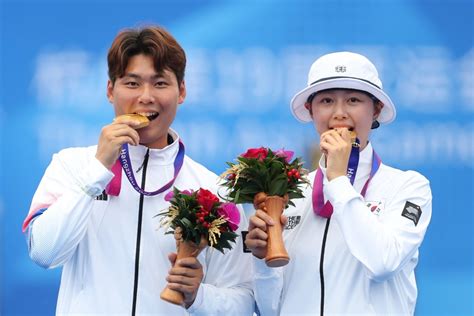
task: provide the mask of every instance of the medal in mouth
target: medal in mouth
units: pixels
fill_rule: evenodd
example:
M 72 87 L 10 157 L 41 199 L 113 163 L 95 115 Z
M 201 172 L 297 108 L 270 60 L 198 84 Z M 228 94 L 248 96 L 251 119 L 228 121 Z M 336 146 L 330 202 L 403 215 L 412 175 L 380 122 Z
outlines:
M 124 118 L 135 121 L 137 123 L 133 126 L 131 126 L 135 129 L 139 129 L 148 126 L 150 122 L 148 118 L 146 116 L 138 114 L 124 114 L 114 118 L 114 122 L 115 121 L 119 118 Z
M 358 141 L 357 140 L 357 136 L 356 132 L 355 132 L 353 127 L 336 127 L 331 129 L 335 130 L 341 135 L 343 129 L 347 129 L 350 133 L 351 140 L 353 148 L 354 147 L 360 147 L 360 145 Z
M 134 114 L 140 115 L 146 117 L 150 122 L 156 119 L 160 114 L 157 112 L 135 112 Z

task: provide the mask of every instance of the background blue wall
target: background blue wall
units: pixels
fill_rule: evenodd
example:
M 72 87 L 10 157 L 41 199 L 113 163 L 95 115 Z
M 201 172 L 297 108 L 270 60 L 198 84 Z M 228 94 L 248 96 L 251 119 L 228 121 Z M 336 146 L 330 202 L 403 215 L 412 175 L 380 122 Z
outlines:
M 105 96 L 106 80 L 106 51 L 119 29 L 148 22 L 158 23 L 169 29 L 186 49 L 189 59 L 186 77 L 188 97 L 180 109 L 174 126 L 180 133 L 191 156 L 217 173 L 225 170 L 225 163 L 249 147 L 263 145 L 294 150 L 309 163 L 317 138 L 312 126 L 299 124 L 291 116 L 287 106 L 291 96 L 305 85 L 307 72 L 312 61 L 321 54 L 338 50 L 352 50 L 367 55 L 379 68 L 386 89 L 399 109 L 396 122 L 374 132 L 372 140 L 384 162 L 402 169 L 417 169 L 430 179 L 434 198 L 432 221 L 422 246 L 417 274 L 419 293 L 416 315 L 473 315 L 473 261 L 474 61 L 474 5 L 472 0 L 428 1 L 417 0 L 249 1 L 204 0 L 154 1 L 63 1 L 3 0 L 0 4 L 0 145 L 2 149 L 0 171 L 1 270 L 1 315 L 50 315 L 54 313 L 60 270 L 46 271 L 29 261 L 21 226 L 36 187 L 53 153 L 64 147 L 95 144 L 101 127 L 111 120 L 113 111 Z

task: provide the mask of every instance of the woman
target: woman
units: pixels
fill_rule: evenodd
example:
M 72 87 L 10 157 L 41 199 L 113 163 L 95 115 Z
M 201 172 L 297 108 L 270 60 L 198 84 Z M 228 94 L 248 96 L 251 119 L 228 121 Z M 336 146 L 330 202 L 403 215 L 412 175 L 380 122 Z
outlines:
M 296 205 L 285 210 L 282 222 L 287 222 L 283 236 L 291 259 L 287 266 L 272 269 L 266 266 L 263 259 L 266 253 L 267 227 L 274 223 L 263 210 L 265 205 L 257 201 L 258 209 L 250 221 L 246 244 L 254 256 L 255 283 L 254 288 L 257 304 L 262 315 L 347 315 L 351 314 L 372 315 L 400 314 L 409 315 L 414 314 L 417 292 L 414 272 L 418 259 L 418 251 L 431 217 L 431 192 L 428 180 L 415 171 L 403 171 L 384 165 L 369 141 L 370 130 L 392 122 L 397 114 L 390 97 L 384 92 L 375 66 L 364 56 L 349 52 L 338 52 L 322 56 L 313 63 L 308 76 L 308 86 L 296 94 L 291 102 L 291 111 L 300 122 L 313 122 L 320 137 L 320 149 L 323 154 L 317 170 L 311 174 L 312 187 L 307 188 L 304 199 L 295 201 Z

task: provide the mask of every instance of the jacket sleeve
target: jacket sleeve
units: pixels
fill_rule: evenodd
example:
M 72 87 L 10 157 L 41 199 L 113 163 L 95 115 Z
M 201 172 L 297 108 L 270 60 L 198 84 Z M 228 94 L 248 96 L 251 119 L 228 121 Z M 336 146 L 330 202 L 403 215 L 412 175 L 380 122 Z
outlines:
M 352 254 L 366 267 L 369 277 L 377 281 L 383 281 L 390 278 L 401 269 L 411 259 L 416 255 L 424 236 L 431 217 L 432 199 L 431 192 L 428 180 L 418 173 L 411 171 L 403 173 L 402 180 L 393 187 L 394 191 L 385 202 L 384 210 L 378 215 L 373 214 L 366 204 L 362 196 L 354 190 L 347 177 L 343 176 L 334 179 L 325 185 L 324 191 L 334 208 L 333 217 L 339 225 L 345 240 Z M 421 212 L 417 222 L 403 215 L 409 205 L 420 208 Z
M 260 315 L 263 316 L 268 316 L 279 315 L 281 293 L 283 288 L 283 271 L 284 267 L 274 268 L 269 268 L 266 264 L 264 259 L 259 259 L 253 256 L 254 278 L 254 294 L 257 307 Z
M 253 315 L 255 305 L 252 291 L 251 254 L 243 252 L 243 244 L 241 232 L 241 227 L 237 231 L 238 236 L 235 244 L 231 250 L 227 250 L 224 254 L 213 248 L 208 247 L 206 250 L 206 267 L 205 276 L 198 292 L 198 297 L 188 311 L 191 315 L 233 315 L 238 316 Z M 241 226 L 246 225 L 247 221 L 244 213 L 240 207 L 241 214 Z
M 32 201 L 29 214 L 25 221 L 23 228 L 27 239 L 29 254 L 33 261 L 44 268 L 52 268 L 64 264 L 73 254 L 78 244 L 85 235 L 94 197 L 100 195 L 113 176 L 114 175 L 92 156 L 85 164 L 78 159 L 77 149 L 64 151 L 54 155 L 51 163 L 48 167 L 37 189 Z

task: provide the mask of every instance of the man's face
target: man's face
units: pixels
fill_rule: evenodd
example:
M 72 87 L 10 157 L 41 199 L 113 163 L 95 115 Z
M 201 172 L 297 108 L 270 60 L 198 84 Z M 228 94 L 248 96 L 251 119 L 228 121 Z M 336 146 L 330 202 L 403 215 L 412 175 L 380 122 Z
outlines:
M 139 54 L 130 58 L 123 77 L 117 79 L 114 85 L 109 81 L 107 87 L 107 96 L 109 100 L 114 106 L 116 116 L 135 113 L 145 115 L 150 119 L 150 123 L 147 127 L 139 129 L 140 143 L 151 148 L 164 148 L 167 144 L 167 136 L 168 130 L 176 115 L 177 105 L 183 103 L 186 93 L 184 82 L 178 84 L 175 74 L 171 71 L 166 69 L 160 73 L 155 72 L 153 60 L 150 56 Z
M 318 92 L 313 99 L 311 104 L 313 121 L 317 130 L 320 135 L 327 130 L 341 127 L 345 127 L 356 132 L 361 144 L 362 149 L 366 146 L 371 128 L 372 122 L 378 115 L 381 110 L 374 108 L 374 102 L 367 94 L 353 90 L 339 89 L 330 90 Z

